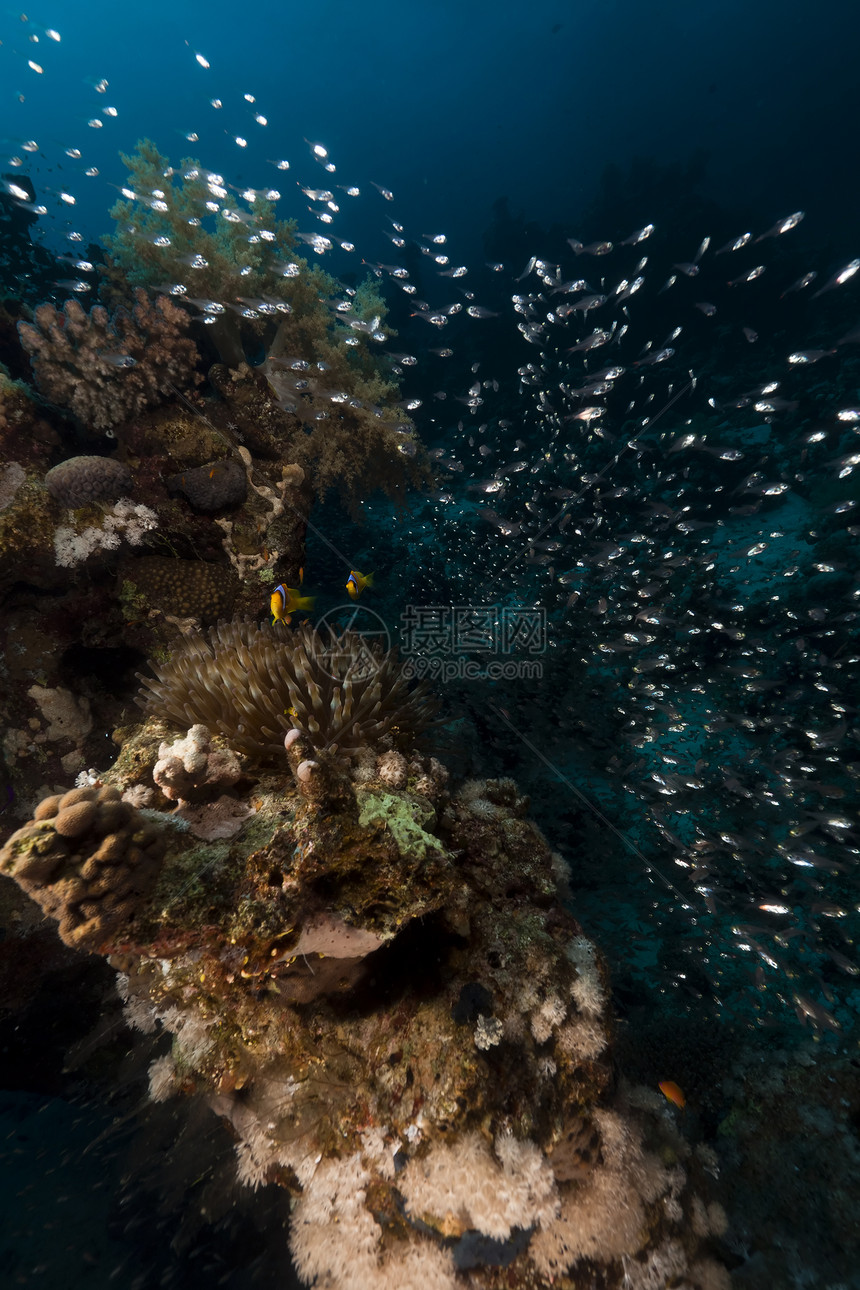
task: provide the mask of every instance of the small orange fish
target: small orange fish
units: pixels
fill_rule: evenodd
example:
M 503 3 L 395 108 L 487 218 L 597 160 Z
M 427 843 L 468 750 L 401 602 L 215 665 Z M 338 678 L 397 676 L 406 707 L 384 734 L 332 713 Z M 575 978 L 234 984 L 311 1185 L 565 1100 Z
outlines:
M 669 1080 L 659 1082 L 658 1087 L 663 1094 L 668 1100 L 681 1109 L 685 1108 L 686 1102 L 684 1093 L 676 1082 Z
M 374 586 L 374 576 L 372 572 L 364 575 L 358 570 L 351 570 L 346 584 L 346 589 L 352 600 L 357 600 L 365 588 Z
M 280 584 L 270 596 L 270 609 L 275 623 L 281 621 L 289 624 L 293 613 L 297 611 L 309 611 L 314 607 L 315 597 L 303 597 L 298 589 L 291 588 L 285 584 Z M 300 585 L 303 580 L 300 575 Z

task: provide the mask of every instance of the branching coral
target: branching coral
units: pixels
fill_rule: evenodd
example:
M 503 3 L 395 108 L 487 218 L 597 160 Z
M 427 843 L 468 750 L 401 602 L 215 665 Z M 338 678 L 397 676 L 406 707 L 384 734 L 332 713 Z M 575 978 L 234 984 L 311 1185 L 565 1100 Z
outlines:
M 199 357 L 194 343 L 186 334 L 190 320 L 187 313 L 165 295 L 151 302 L 143 290 L 136 290 L 133 309 L 118 308 L 111 316 L 103 306 L 94 306 L 88 314 L 77 300 L 68 300 L 62 311 L 47 303 L 36 307 L 33 323 L 19 323 L 20 343 L 29 355 L 39 389 L 51 401 L 72 411 L 84 424 L 101 431 L 122 423 L 148 406 L 158 403 L 173 387 L 202 379 L 195 369 Z
M 258 759 L 283 755 L 284 735 L 295 727 L 317 748 L 333 746 L 346 751 L 378 743 L 385 735 L 407 746 L 430 721 L 433 706 L 427 690 L 422 684 L 410 690 L 393 655 L 351 631 L 325 638 L 306 624 L 294 630 L 239 619 L 220 623 L 207 636 L 191 635 L 166 663 L 155 666 L 155 677 L 139 677 L 144 685 L 141 707 L 184 730 L 196 723 L 222 735 L 231 746 Z

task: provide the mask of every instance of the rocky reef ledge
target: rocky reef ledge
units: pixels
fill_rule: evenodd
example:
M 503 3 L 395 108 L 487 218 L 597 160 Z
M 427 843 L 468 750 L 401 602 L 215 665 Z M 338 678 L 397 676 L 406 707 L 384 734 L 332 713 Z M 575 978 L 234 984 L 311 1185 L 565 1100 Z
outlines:
M 253 767 L 198 724 L 181 738 L 154 717 L 123 733 L 120 759 L 101 779 L 45 800 L 0 851 L 0 868 L 41 904 L 69 945 L 106 956 L 116 970 L 129 1024 L 170 1033 L 173 1047 L 150 1066 L 151 1097 L 202 1094 L 235 1138 L 238 1179 L 249 1187 L 281 1186 L 295 1197 L 290 1248 L 300 1278 L 321 1290 L 438 1290 L 540 1287 L 723 1290 L 730 1282 L 717 1254 L 725 1217 L 707 1193 L 714 1158 L 684 1142 L 672 1110 L 655 1091 L 627 1088 L 614 1071 L 607 971 L 601 955 L 569 911 L 568 873 L 533 823 L 513 781 L 470 781 L 451 792 L 445 768 L 435 758 L 399 751 L 390 740 L 344 754 L 315 750 L 298 729 L 289 731 L 279 766 Z

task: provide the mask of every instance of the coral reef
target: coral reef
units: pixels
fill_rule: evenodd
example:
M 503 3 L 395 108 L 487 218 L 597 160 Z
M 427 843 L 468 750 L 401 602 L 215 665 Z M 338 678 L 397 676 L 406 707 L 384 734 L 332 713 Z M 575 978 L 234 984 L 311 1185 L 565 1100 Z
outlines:
M 20 463 L 14 461 L 0 466 L 0 511 L 4 510 L 13 502 L 20 487 L 26 479 L 26 472 Z
M 30 388 L 21 382 L 11 380 L 0 364 L 0 550 L 4 558 L 0 562 L 0 596 L 19 579 L 48 590 L 59 582 L 53 552 L 53 533 L 57 510 L 43 484 L 45 472 L 60 445 L 60 437 Z
M 66 508 L 74 509 L 100 502 L 112 502 L 129 495 L 133 484 L 131 472 L 126 464 L 114 458 L 89 455 L 81 455 L 67 459 L 47 472 L 45 479 L 46 488 L 53 498 Z
M 130 285 L 155 290 L 169 282 L 172 294 L 191 303 L 206 324 L 207 340 L 218 349 L 223 362 L 210 372 L 210 379 L 227 404 L 230 417 L 251 445 L 262 436 L 279 443 L 288 460 L 302 465 L 318 496 L 334 488 L 353 512 L 376 488 L 401 498 L 406 487 L 426 484 L 431 476 L 413 425 L 399 404 L 400 390 L 374 348 L 393 334 L 385 323 L 386 307 L 373 278 L 349 289 L 297 252 L 301 238 L 319 255 L 332 245 L 324 236 L 298 234 L 294 222 L 275 219 L 276 191 L 252 192 L 229 198 L 221 178 L 188 158 L 177 169 L 145 139 L 134 154 L 122 157 L 129 170 L 127 190 L 111 212 L 118 228 L 105 242 L 108 252 L 107 283 L 117 299 L 126 299 Z M 245 354 L 263 347 L 266 361 L 252 371 Z
M 351 761 L 317 750 L 295 729 L 288 735 L 286 767 L 258 775 L 236 837 L 202 844 L 188 829 L 167 828 L 172 817 L 152 812 L 151 836 L 169 841 L 154 891 L 107 941 L 102 928 L 77 938 L 111 956 L 129 1023 L 150 1032 L 160 1027 L 172 1037 L 172 1051 L 155 1059 L 149 1076 L 153 1099 L 199 1091 L 235 1138 L 238 1181 L 252 1187 L 277 1184 L 297 1197 L 290 1239 L 301 1279 L 334 1290 L 377 1290 L 415 1284 L 440 1290 L 568 1287 L 647 1290 L 675 1279 L 694 1290 L 718 1290 L 729 1282 L 709 1256 L 721 1216 L 702 1191 L 707 1165 L 682 1139 L 658 1094 L 614 1088 L 606 970 L 598 952 L 558 900 L 561 864 L 525 813 L 525 804 L 511 781 L 477 781 L 451 800 L 441 767 L 405 758 L 406 787 L 394 787 L 405 765 L 368 749 Z M 117 785 L 50 799 L 7 846 L 2 867 L 26 884 L 47 860 L 36 843 L 90 850 L 98 811 L 132 811 L 118 796 L 145 793 L 152 771 L 175 791 L 217 791 L 207 732 L 191 730 L 180 744 L 165 748 L 155 725 L 143 727 L 109 776 Z M 433 789 L 415 793 L 417 771 Z
M 155 677 L 138 676 L 145 688 L 140 703 L 147 711 L 184 730 L 190 723 L 201 724 L 223 736 L 232 748 L 258 758 L 282 755 L 284 734 L 297 727 L 318 748 L 335 745 L 344 751 L 375 744 L 385 737 L 408 742 L 431 721 L 432 705 L 426 685 L 409 688 L 392 653 L 386 653 L 358 633 L 331 634 L 328 640 L 305 624 L 289 631 L 283 626 L 238 619 L 220 623 L 207 635 L 187 636 L 166 662 L 154 665 Z
M 353 517 L 360 513 L 361 503 L 378 489 L 399 502 L 408 488 L 424 488 L 432 481 L 432 472 L 412 424 L 392 401 L 396 392 L 378 375 L 371 389 L 360 383 L 366 399 L 346 393 L 356 385 L 356 379 L 344 373 L 343 390 L 324 389 L 317 381 L 307 382 L 307 390 L 293 391 L 293 403 L 286 397 L 282 383 L 271 381 L 278 365 L 268 363 L 262 371 L 244 366 L 228 374 L 211 374 L 232 415 L 243 428 L 250 422 L 258 429 L 268 426 L 286 446 L 285 455 L 304 470 L 315 495 L 322 498 L 331 489 Z
M 59 925 L 59 935 L 68 946 L 98 952 L 109 938 L 120 938 L 127 933 L 135 914 L 154 888 L 165 846 L 160 831 L 123 800 L 115 787 L 80 788 L 46 798 L 37 806 L 33 820 L 11 835 L 0 853 L 0 871 L 12 877 Z
M 194 619 L 208 623 L 229 614 L 239 590 L 239 582 L 233 569 L 227 566 L 186 559 L 144 555 L 125 561 L 121 567 L 123 605 L 129 619 L 137 619 L 145 610 L 154 609 L 167 616 L 184 619 Z
M 165 295 L 151 302 L 143 290 L 136 290 L 133 308 L 117 308 L 112 315 L 100 304 L 87 313 L 77 300 L 67 300 L 62 311 L 47 303 L 36 307 L 32 323 L 19 323 L 21 344 L 30 357 L 38 388 L 47 399 L 73 413 L 83 424 L 98 430 L 112 429 L 153 404 L 161 402 L 166 394 L 203 378 L 195 370 L 199 356 L 194 342 L 186 335 L 190 320 L 187 312 Z

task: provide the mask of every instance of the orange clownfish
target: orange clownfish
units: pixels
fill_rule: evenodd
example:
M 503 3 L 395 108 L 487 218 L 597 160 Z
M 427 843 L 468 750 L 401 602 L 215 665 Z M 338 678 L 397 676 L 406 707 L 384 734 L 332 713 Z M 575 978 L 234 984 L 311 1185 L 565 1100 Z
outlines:
M 668 1100 L 681 1109 L 685 1108 L 686 1102 L 684 1094 L 678 1084 L 670 1080 L 665 1080 L 658 1083 L 658 1088 Z
M 369 573 L 365 575 L 354 569 L 350 571 L 346 584 L 346 589 L 348 593 L 353 600 L 357 600 L 363 591 L 365 587 L 373 587 L 373 573 Z
M 275 623 L 282 621 L 289 624 L 293 613 L 297 611 L 313 609 L 315 598 L 302 596 L 298 589 L 291 588 L 285 584 L 280 584 L 274 591 L 270 598 L 270 609 Z M 303 582 L 303 571 L 300 571 L 299 583 Z

